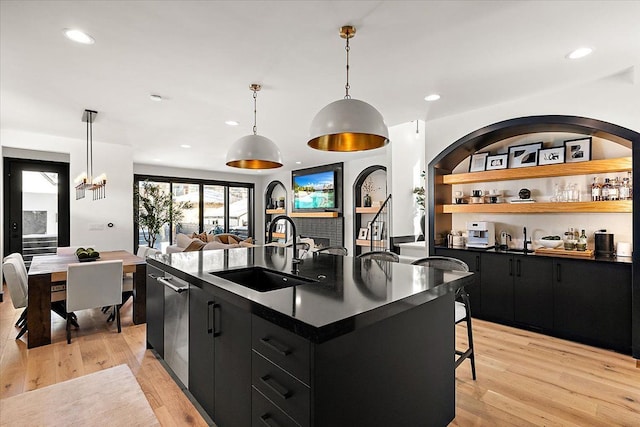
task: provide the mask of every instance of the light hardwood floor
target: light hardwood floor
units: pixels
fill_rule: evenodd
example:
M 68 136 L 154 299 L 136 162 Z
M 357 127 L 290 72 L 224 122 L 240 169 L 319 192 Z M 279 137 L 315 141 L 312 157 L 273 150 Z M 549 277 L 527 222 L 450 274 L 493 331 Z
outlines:
M 456 371 L 456 417 L 451 426 L 640 426 L 640 372 L 633 358 L 612 352 L 474 319 L 474 335 L 476 347 L 477 381 L 471 379 L 469 363 L 465 361 Z M 100 310 L 78 312 L 81 329 L 73 332 L 71 345 L 66 344 L 63 320 L 53 314 L 53 344 L 28 351 L 24 340 L 14 340 L 18 330 L 13 326 L 21 311 L 14 310 L 5 291 L 5 302 L 0 304 L 0 399 L 124 363 L 128 365 L 138 380 L 153 410 L 163 426 L 198 426 L 207 424 L 146 347 L 145 325 L 132 325 L 130 301 L 122 309 L 123 331 L 118 335 L 114 325 L 107 325 Z M 457 328 L 457 341 L 464 346 L 466 332 L 462 325 Z

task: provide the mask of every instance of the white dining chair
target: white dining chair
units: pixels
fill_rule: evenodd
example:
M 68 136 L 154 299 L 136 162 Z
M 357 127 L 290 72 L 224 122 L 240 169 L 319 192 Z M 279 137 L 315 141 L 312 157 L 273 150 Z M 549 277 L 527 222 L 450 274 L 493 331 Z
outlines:
M 67 268 L 66 302 L 67 311 L 70 312 L 107 306 L 113 306 L 117 323 L 118 333 L 122 332 L 121 327 L 119 307 L 122 303 L 123 269 L 123 260 L 114 260 L 112 261 L 99 261 L 84 263 L 77 263 L 69 264 Z M 71 343 L 71 324 L 68 317 L 66 328 L 67 334 L 67 342 Z
M 62 247 L 57 247 L 56 250 L 56 254 L 59 255 L 75 255 L 76 250 L 81 247 L 86 249 L 87 248 L 95 248 L 95 245 L 87 244 L 85 245 L 72 246 Z
M 28 300 L 27 285 L 27 276 L 23 271 L 19 260 L 13 257 L 5 257 L 5 260 L 3 264 L 3 273 L 12 302 L 15 309 L 24 308 L 24 309 L 15 325 L 22 328 L 16 337 L 17 340 L 27 331 L 26 310 Z

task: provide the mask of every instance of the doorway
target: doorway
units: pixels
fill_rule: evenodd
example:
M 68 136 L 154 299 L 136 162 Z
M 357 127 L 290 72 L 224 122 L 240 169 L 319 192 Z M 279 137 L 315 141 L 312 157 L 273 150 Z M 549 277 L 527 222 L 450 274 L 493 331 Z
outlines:
M 68 246 L 70 239 L 69 163 L 11 158 L 5 157 L 4 162 L 4 187 L 3 192 L 5 204 L 4 215 L 4 254 L 18 252 L 22 254 L 28 269 L 33 256 L 55 254 L 57 246 Z

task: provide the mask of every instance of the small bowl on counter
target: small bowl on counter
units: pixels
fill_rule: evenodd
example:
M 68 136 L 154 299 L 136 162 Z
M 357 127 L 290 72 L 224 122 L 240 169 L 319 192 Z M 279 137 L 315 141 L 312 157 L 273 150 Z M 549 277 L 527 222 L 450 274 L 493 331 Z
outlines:
M 544 239 L 540 239 L 536 242 L 541 246 L 542 246 L 546 248 L 556 248 L 563 244 L 563 240 L 554 240 Z

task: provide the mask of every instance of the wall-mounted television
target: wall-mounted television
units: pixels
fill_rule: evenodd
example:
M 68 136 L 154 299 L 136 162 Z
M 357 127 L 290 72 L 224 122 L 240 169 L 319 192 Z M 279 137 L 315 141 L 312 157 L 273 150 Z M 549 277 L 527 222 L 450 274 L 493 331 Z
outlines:
M 343 176 L 342 171 L 343 167 L 343 163 L 336 163 L 322 166 L 292 171 L 293 211 L 341 211 L 342 197 L 342 180 Z

